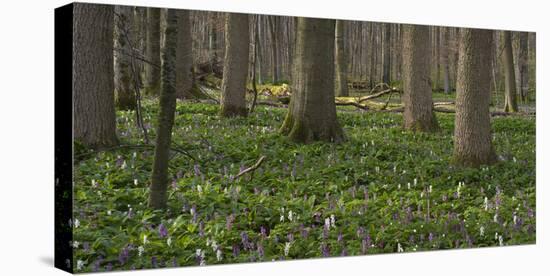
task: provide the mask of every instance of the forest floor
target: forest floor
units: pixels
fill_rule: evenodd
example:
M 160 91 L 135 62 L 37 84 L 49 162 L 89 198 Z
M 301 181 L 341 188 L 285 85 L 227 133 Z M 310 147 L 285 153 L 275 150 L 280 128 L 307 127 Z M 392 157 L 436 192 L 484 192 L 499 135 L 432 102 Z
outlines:
M 153 158 L 153 146 L 142 146 L 141 130 L 135 127 L 134 112 L 117 112 L 118 134 L 123 147 L 97 152 L 87 150 L 78 145 L 75 163 L 74 212 L 74 254 L 77 271 L 96 271 L 276 260 L 459 248 L 471 248 L 535 243 L 535 120 L 533 116 L 492 117 L 493 142 L 500 161 L 496 165 L 477 169 L 455 167 L 450 164 L 453 147 L 454 114 L 436 114 L 442 131 L 432 134 L 415 133 L 402 130 L 402 114 L 386 112 L 337 112 L 348 141 L 337 145 L 323 143 L 295 144 L 277 132 L 287 109 L 261 106 L 246 118 L 220 119 L 217 115 L 219 108 L 216 104 L 178 102 L 173 135 L 173 151 L 169 171 L 172 178 L 169 190 L 168 211 L 151 211 L 147 206 L 148 186 Z M 145 100 L 144 113 L 150 137 L 154 139 L 158 102 Z M 263 155 L 266 159 L 256 170 L 235 179 L 235 175 L 256 163 Z

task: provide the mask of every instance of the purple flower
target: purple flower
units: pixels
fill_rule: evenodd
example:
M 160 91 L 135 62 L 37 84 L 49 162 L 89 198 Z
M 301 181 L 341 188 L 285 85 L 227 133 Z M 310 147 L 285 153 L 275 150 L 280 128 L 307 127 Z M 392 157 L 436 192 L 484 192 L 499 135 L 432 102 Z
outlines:
M 263 258 L 264 254 L 264 249 L 262 244 L 258 242 L 257 245 L 257 251 L 260 258 L 261 259 Z
M 363 228 L 362 226 L 358 228 L 356 232 L 358 238 L 362 238 L 364 235 L 365 231 L 364 226 Z
M 337 241 L 340 243 L 344 242 L 343 241 L 343 234 L 340 232 L 337 237 Z
M 126 245 L 121 251 L 118 258 L 120 264 L 123 265 L 128 261 L 129 257 L 129 249 Z
M 328 245 L 324 242 L 323 242 L 321 246 L 321 249 L 323 257 L 329 257 L 330 255 L 330 249 Z
M 199 235 L 200 237 L 204 237 L 204 222 L 201 220 L 199 223 Z
M 249 238 L 247 233 L 243 231 L 242 233 L 241 231 L 241 241 L 245 250 L 250 248 Z
M 434 237 L 432 232 L 430 232 L 428 238 L 429 242 L 432 242 Z
M 290 242 L 294 241 L 294 237 L 293 233 L 288 233 L 287 236 L 288 241 Z
M 177 259 L 174 257 L 172 260 L 172 265 L 173 267 L 177 267 L 178 265 Z
M 261 226 L 260 229 L 260 233 L 261 237 L 265 239 L 266 237 L 267 239 L 267 231 L 265 227 L 263 226 Z
M 232 248 L 232 252 L 234 257 L 238 257 L 240 252 L 240 248 L 238 244 L 233 244 Z
M 229 232 L 231 230 L 233 223 L 235 219 L 235 216 L 232 214 L 226 217 L 226 228 Z
M 151 261 L 151 263 L 152 267 L 156 268 L 157 266 L 157 258 L 156 256 L 152 256 Z
M 164 238 L 168 236 L 168 231 L 164 224 L 161 223 L 159 226 L 159 236 L 162 238 Z
M 106 271 L 111 271 L 113 267 L 114 266 L 110 263 L 109 262 L 106 266 Z
M 194 167 L 194 172 L 195 176 L 200 176 L 201 174 L 200 168 L 198 164 L 195 164 Z

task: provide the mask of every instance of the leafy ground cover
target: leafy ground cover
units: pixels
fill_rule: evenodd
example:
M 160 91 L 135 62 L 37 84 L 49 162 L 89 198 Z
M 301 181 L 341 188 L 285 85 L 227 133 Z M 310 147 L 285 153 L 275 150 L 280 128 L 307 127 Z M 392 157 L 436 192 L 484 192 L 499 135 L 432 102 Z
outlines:
M 474 169 L 451 166 L 453 114 L 436 114 L 443 130 L 434 134 L 412 133 L 401 129 L 402 114 L 375 112 L 345 112 L 341 110 L 338 115 L 349 141 L 338 145 L 318 143 L 303 145 L 294 144 L 278 133 L 286 109 L 260 106 L 247 118 L 221 119 L 217 117 L 218 105 L 178 102 L 173 138 L 173 154 L 170 166 L 169 208 L 165 211 L 151 211 L 147 206 L 148 185 L 154 150 L 149 146 L 126 146 L 99 152 L 91 152 L 77 145 L 74 196 L 74 256 L 77 272 L 263 261 L 445 249 L 528 244 L 535 243 L 535 122 L 533 117 L 515 116 L 493 118 L 494 143 L 500 162 L 493 166 Z M 118 112 L 117 118 L 120 141 L 126 145 L 141 144 L 140 130 L 136 128 L 133 112 Z M 154 138 L 157 103 L 148 99 L 143 107 L 150 134 Z M 235 179 L 240 171 L 253 165 L 262 155 L 266 157 L 259 169 Z

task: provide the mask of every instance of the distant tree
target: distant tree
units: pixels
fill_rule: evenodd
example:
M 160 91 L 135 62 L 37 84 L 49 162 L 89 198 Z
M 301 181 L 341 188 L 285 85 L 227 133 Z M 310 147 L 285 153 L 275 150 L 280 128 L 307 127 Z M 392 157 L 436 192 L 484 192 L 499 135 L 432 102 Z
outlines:
M 516 112 L 518 111 L 516 91 L 516 83 L 514 65 L 511 35 L 511 31 L 503 31 L 503 39 L 504 45 L 503 60 L 505 75 L 505 100 L 504 111 L 509 112 Z
M 109 147 L 118 144 L 116 133 L 116 123 L 114 97 L 113 38 L 113 27 L 114 13 L 113 6 L 79 3 L 74 3 L 73 59 L 73 90 L 74 112 L 74 139 L 86 145 L 95 148 Z
M 226 18 L 225 27 L 225 44 L 226 48 L 225 53 L 222 85 L 221 106 L 220 114 L 224 117 L 243 116 L 247 116 L 246 99 L 246 85 L 249 61 L 249 45 L 250 41 L 249 26 L 249 19 L 247 14 L 228 13 Z
M 347 83 L 347 73 L 348 63 L 345 49 L 344 38 L 345 31 L 344 27 L 345 23 L 341 20 L 337 20 L 335 29 L 335 43 L 336 51 L 335 55 L 336 63 L 335 67 L 336 69 L 336 95 L 343 97 L 349 96 L 348 88 Z
M 431 72 L 431 64 L 430 57 L 431 55 L 430 30 L 428 26 L 413 25 L 404 25 L 403 48 L 403 65 L 402 63 L 403 76 L 402 74 L 404 94 L 403 98 L 404 106 L 404 127 L 409 130 L 430 132 L 438 129 L 438 124 L 433 110 L 432 89 L 430 78 Z
M 146 57 L 149 62 L 145 64 L 145 86 L 148 93 L 153 94 L 158 94 L 158 90 L 160 85 L 160 25 L 160 8 L 147 8 L 147 25 L 146 48 Z
M 456 105 L 454 148 L 453 162 L 459 165 L 475 167 L 486 164 L 491 164 L 497 161 L 492 142 L 489 105 L 490 99 L 491 62 L 493 53 L 492 49 L 493 37 L 492 31 L 477 29 L 462 29 L 460 33 L 459 54 Z
M 281 133 L 288 136 L 293 141 L 304 143 L 316 141 L 341 142 L 345 139 L 343 131 L 337 119 L 334 98 L 334 38 L 335 20 L 305 18 L 301 17 L 297 19 L 297 42 L 294 63 L 294 73 L 292 85 L 292 95 L 290 105 L 284 122 L 281 128 Z
M 176 90 L 175 83 L 176 75 L 175 68 L 177 40 L 177 11 L 173 9 L 168 9 L 166 16 L 166 22 L 164 46 L 162 57 L 160 101 L 160 109 L 159 113 L 152 174 L 149 199 L 149 206 L 155 209 L 162 209 L 166 208 L 167 202 L 168 171 L 169 155 L 176 104 Z
M 134 39 L 133 37 L 135 30 L 133 27 L 133 8 L 129 6 L 117 6 L 115 8 L 115 34 L 114 71 L 115 92 L 116 96 L 115 100 L 117 108 L 124 110 L 133 110 L 136 106 L 135 83 L 134 76 L 131 66 L 131 59 L 134 54 L 133 53 L 132 44 Z
M 443 88 L 444 92 L 448 94 L 449 93 L 451 92 L 450 81 L 450 59 L 449 54 L 450 56 L 449 49 L 449 32 L 450 32 L 449 28 L 443 27 L 441 28 L 442 36 L 441 57 L 441 61 L 443 69 Z
M 190 20 L 190 12 L 187 10 L 178 10 L 177 42 L 176 57 L 176 91 L 177 97 L 181 99 L 192 98 L 191 89 L 193 83 L 192 62 L 193 64 L 192 49 L 191 29 Z
M 390 84 L 391 79 L 390 81 L 391 73 L 390 75 L 391 62 L 391 58 L 390 60 L 391 54 L 391 24 L 385 22 L 384 27 L 384 37 L 383 58 L 383 82 L 389 84 Z
M 519 67 L 519 76 L 518 74 L 519 82 L 518 80 L 520 94 L 521 96 L 521 100 L 524 104 L 527 100 L 529 85 L 529 70 L 528 63 L 529 59 L 528 38 L 528 32 L 519 32 L 519 52 L 518 57 L 519 57 L 517 62 Z

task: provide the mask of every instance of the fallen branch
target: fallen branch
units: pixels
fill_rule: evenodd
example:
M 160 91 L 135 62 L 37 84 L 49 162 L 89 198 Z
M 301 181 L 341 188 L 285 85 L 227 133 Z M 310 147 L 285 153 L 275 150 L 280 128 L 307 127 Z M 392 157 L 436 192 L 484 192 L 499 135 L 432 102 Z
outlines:
M 255 171 L 262 163 L 265 158 L 265 156 L 261 156 L 254 165 L 250 167 L 243 170 L 237 174 L 234 178 L 234 180 L 235 180 L 245 174 L 251 172 Z
M 456 103 L 452 101 L 448 101 L 450 102 L 434 102 L 434 106 L 443 105 L 452 105 Z
M 390 89 L 387 89 L 371 95 L 359 98 L 360 99 L 356 102 L 360 103 L 369 100 L 375 99 L 385 95 L 389 93 L 401 93 L 401 91 L 392 88 L 388 88 Z
M 365 110 L 369 110 L 369 108 L 358 103 L 354 102 L 335 102 L 335 105 L 340 106 L 354 106 L 361 109 Z

